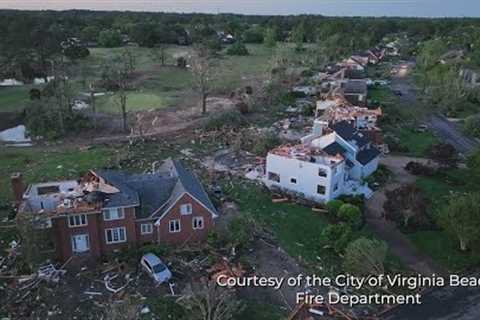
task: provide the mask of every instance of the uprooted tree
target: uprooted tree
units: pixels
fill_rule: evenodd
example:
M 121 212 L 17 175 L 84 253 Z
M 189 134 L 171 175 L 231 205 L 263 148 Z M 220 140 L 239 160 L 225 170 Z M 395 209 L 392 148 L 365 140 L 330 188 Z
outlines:
M 430 158 L 442 166 L 449 167 L 455 167 L 459 159 L 458 158 L 456 150 L 454 146 L 450 144 L 446 143 L 441 143 L 432 145 L 428 152 Z
M 243 308 L 241 301 L 236 298 L 234 290 L 220 287 L 215 282 L 204 282 L 197 284 L 189 284 L 184 291 L 183 296 L 176 301 L 190 312 L 190 319 L 195 320 L 228 320 L 233 319 L 235 315 L 239 313 Z
M 448 205 L 440 212 L 439 223 L 459 240 L 460 250 L 462 251 L 466 251 L 470 243 L 480 238 L 478 231 L 480 227 L 480 193 L 472 193 L 463 195 L 455 194 L 451 195 L 448 201 Z
M 394 221 L 403 228 L 416 228 L 429 226 L 430 222 L 427 213 L 427 200 L 420 189 L 414 184 L 409 184 L 387 192 L 386 193 L 387 201 L 385 202 L 384 207 L 385 215 L 387 219 Z
M 385 242 L 377 240 L 372 240 L 362 237 L 349 244 L 345 251 L 345 255 L 344 266 L 347 271 L 354 275 L 361 276 L 367 276 L 372 275 L 377 276 L 385 273 L 384 264 L 386 257 L 388 248 Z

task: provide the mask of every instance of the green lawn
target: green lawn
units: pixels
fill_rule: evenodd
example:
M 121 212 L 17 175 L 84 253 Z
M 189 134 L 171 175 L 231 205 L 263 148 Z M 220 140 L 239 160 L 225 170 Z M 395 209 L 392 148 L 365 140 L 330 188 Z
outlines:
M 13 112 L 22 111 L 24 107 L 25 107 L 29 100 L 29 93 L 30 89 L 37 87 L 29 84 L 25 86 L 5 87 L 0 87 L 0 112 Z
M 441 265 L 451 271 L 461 271 L 480 263 L 480 251 L 472 251 L 465 253 L 460 252 L 458 248 L 458 240 L 441 230 L 432 230 L 430 231 L 420 231 L 409 235 L 410 238 L 419 249 L 430 256 Z M 428 177 L 418 176 L 416 184 L 429 200 L 430 204 L 429 210 L 431 215 L 435 220 L 439 211 L 446 205 L 448 196 L 453 192 L 471 192 L 479 190 L 477 178 L 466 169 L 452 169 L 450 170 L 445 170 L 442 175 Z
M 479 265 L 480 263 L 480 251 L 471 251 L 464 253 L 459 250 L 458 240 L 443 231 L 421 231 L 409 235 L 409 237 L 414 244 L 423 252 L 427 254 L 431 257 L 438 263 L 449 270 L 451 272 L 460 272 Z
M 290 203 L 272 203 L 271 198 L 271 194 L 263 188 L 247 182 L 235 181 L 232 186 L 226 191 L 239 205 L 241 212 L 245 214 L 251 214 L 268 228 L 272 229 L 279 241 L 282 247 L 293 257 L 300 257 L 305 260 L 312 263 L 319 263 L 318 257 L 327 263 L 339 259 L 329 251 L 323 248 L 325 244 L 321 238 L 321 233 L 328 223 L 327 218 L 318 213 L 315 213 L 309 208 Z
M 132 81 L 136 90 L 130 93 L 127 101 L 129 110 L 141 110 L 178 105 L 187 93 L 191 93 L 193 89 L 193 79 L 190 70 L 175 67 L 176 58 L 180 56 L 188 56 L 192 54 L 192 47 L 178 46 L 169 46 L 167 50 L 166 66 L 161 66 L 160 62 L 152 56 L 152 49 L 135 47 L 129 48 L 135 57 L 136 71 Z M 276 49 L 271 49 L 261 45 L 247 45 L 250 54 L 246 56 L 228 56 L 223 49 L 217 56 L 212 59 L 212 70 L 211 75 L 212 93 L 228 94 L 243 85 L 251 84 L 255 80 L 264 80 L 272 60 L 272 55 L 279 51 L 286 55 L 294 52 L 288 45 L 283 45 Z M 98 78 L 101 73 L 101 67 L 103 63 L 121 54 L 126 49 L 122 48 L 94 48 L 86 59 L 79 61 L 78 70 L 86 69 L 90 77 Z M 119 112 L 118 106 L 112 97 L 99 97 L 99 111 L 112 112 Z
M 402 128 L 396 131 L 397 136 L 400 140 L 400 144 L 406 151 L 410 155 L 417 157 L 425 157 L 430 147 L 434 144 L 439 143 L 439 139 L 429 131 L 423 132 L 418 132 L 412 129 L 408 128 Z
M 129 92 L 127 95 L 127 111 L 136 111 L 152 109 L 160 109 L 166 107 L 170 104 L 172 98 L 168 97 L 163 97 L 159 95 L 153 93 L 141 92 Z M 121 112 L 118 95 L 108 95 L 97 98 L 97 110 L 100 112 L 113 113 L 117 113 Z

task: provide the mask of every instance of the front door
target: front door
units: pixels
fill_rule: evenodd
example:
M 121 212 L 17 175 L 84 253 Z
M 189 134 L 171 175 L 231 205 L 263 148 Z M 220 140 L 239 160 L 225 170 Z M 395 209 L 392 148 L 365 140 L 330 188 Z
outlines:
M 75 253 L 80 253 L 84 252 L 89 251 L 90 247 L 88 234 L 81 234 L 77 235 L 73 235 L 72 238 L 72 251 Z

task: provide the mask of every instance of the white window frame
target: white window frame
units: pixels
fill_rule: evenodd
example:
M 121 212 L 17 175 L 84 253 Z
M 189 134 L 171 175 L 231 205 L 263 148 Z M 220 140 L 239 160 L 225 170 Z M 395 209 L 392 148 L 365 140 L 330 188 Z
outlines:
M 112 244 L 123 243 L 127 242 L 127 235 L 126 228 L 124 227 L 117 227 L 115 228 L 111 228 L 105 229 L 105 238 L 106 244 Z M 120 230 L 123 230 L 124 239 L 120 239 Z M 107 239 L 109 238 L 108 235 L 109 231 L 111 234 L 111 240 Z M 117 238 L 115 241 L 115 236 L 117 236 Z
M 196 217 L 195 216 L 192 220 L 192 229 L 197 230 L 205 229 L 204 228 L 204 218 L 200 216 Z M 197 227 L 195 227 L 195 223 L 198 221 L 201 221 L 201 227 L 198 227 L 198 224 Z
M 69 215 L 67 216 L 69 229 L 70 228 L 83 227 L 88 225 L 88 218 L 86 214 L 78 214 L 74 215 Z M 74 224 L 71 223 L 71 219 L 73 218 L 74 222 Z M 77 224 L 76 218 L 80 219 L 79 220 L 79 223 Z M 84 222 L 82 221 L 83 219 L 84 221 Z
M 169 220 L 169 233 L 176 233 L 181 232 L 181 223 L 180 219 L 175 219 L 173 220 Z M 174 224 L 176 228 L 176 223 L 178 222 L 178 230 L 177 228 L 172 229 L 172 224 Z
M 125 215 L 124 208 L 119 207 L 121 208 L 107 208 L 103 209 L 103 217 L 104 221 L 110 221 L 121 220 L 125 218 Z M 112 218 L 112 214 L 111 211 L 112 211 L 115 210 L 116 212 L 116 217 Z M 106 216 L 106 212 L 108 212 L 108 217 Z
M 186 203 L 188 204 L 181 204 L 180 207 L 180 211 L 181 215 L 188 215 L 192 214 L 193 211 L 193 207 L 191 203 Z
M 71 236 L 71 240 L 72 252 L 76 254 L 82 253 L 90 251 L 90 243 L 89 234 L 74 234 Z M 75 248 L 76 246 L 76 242 L 74 239 L 77 237 L 85 237 L 87 246 L 87 249 L 83 251 L 79 251 Z
M 141 226 L 141 234 L 143 235 L 148 234 L 152 234 L 153 232 L 153 224 L 151 223 L 142 223 Z

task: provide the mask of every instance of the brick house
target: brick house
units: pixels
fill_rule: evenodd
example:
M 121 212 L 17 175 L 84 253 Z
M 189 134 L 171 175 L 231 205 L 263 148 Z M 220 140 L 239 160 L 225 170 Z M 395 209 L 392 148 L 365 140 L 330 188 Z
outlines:
M 167 160 L 162 164 L 157 172 L 150 174 L 130 174 L 119 171 L 90 171 L 78 181 L 73 180 L 34 184 L 25 189 L 20 174 L 12 175 L 12 184 L 18 207 L 18 215 L 30 215 L 36 228 L 49 229 L 59 260 L 64 261 L 74 255 L 86 256 L 96 258 L 121 249 L 134 247 L 149 243 L 166 244 L 182 244 L 189 241 L 199 241 L 204 240 L 213 226 L 218 214 L 204 189 L 196 177 L 191 173 L 178 161 Z

